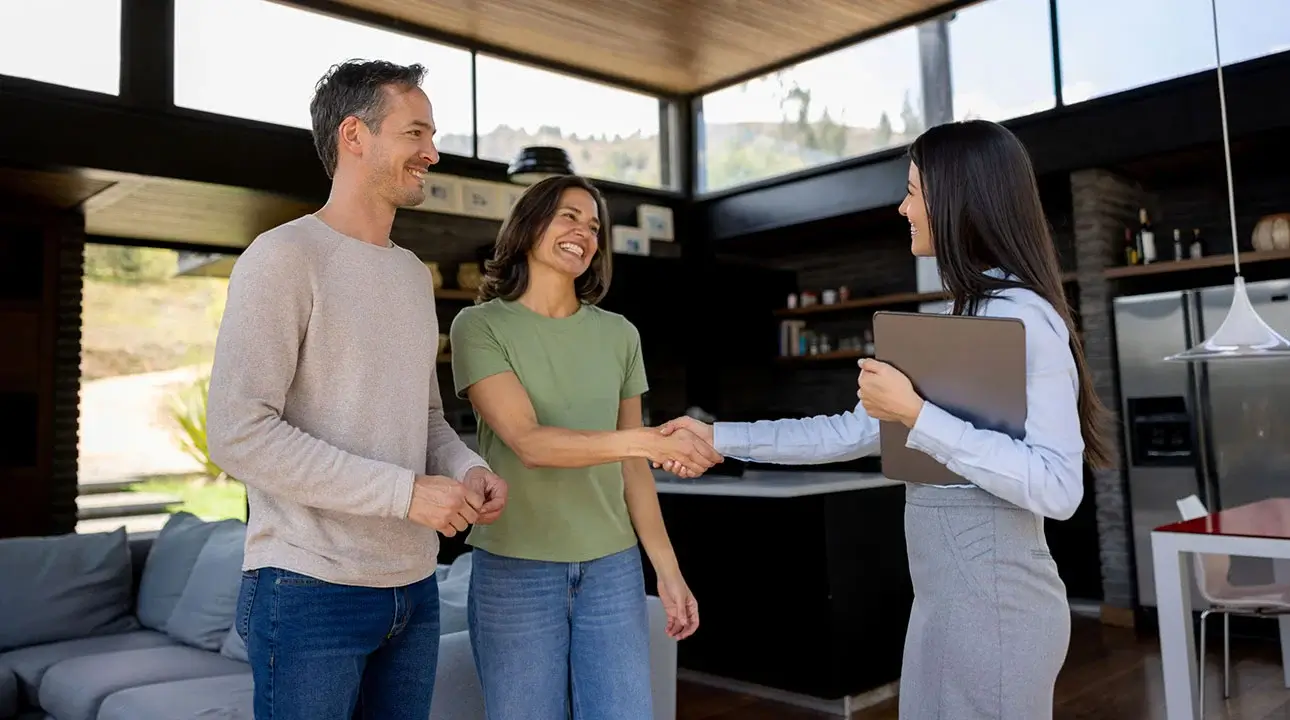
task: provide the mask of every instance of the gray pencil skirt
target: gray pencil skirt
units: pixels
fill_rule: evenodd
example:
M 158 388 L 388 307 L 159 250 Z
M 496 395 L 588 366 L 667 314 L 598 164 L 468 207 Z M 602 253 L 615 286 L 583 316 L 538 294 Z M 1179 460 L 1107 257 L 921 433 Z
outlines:
M 915 597 L 905 643 L 899 697 L 900 720 L 1044 720 L 1052 718 L 1054 683 L 1067 655 L 1070 633 L 1070 613 L 1065 588 L 1048 548 L 1042 518 L 977 488 L 951 488 L 909 484 L 906 492 L 905 527 L 910 569 Z

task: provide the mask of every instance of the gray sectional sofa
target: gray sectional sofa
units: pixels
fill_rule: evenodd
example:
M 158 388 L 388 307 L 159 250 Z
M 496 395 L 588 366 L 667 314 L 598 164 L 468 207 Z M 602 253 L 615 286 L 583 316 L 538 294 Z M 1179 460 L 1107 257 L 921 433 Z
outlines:
M 0 540 L 0 720 L 252 720 L 252 680 L 243 642 L 233 628 L 240 578 L 245 525 L 237 521 L 206 522 L 186 513 L 176 513 L 158 534 L 132 537 L 123 532 Z M 442 634 L 431 720 L 484 720 L 482 699 L 468 640 L 465 608 L 470 569 L 469 553 L 439 568 Z M 665 633 L 666 620 L 659 600 L 650 596 L 651 665 L 656 720 L 675 718 L 676 644 Z

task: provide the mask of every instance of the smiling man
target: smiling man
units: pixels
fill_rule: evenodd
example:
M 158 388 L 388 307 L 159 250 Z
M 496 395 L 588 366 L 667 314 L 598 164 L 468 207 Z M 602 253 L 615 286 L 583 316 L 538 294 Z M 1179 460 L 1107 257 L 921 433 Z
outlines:
M 311 106 L 315 144 L 333 188 L 323 209 L 256 237 L 234 266 L 216 350 L 209 395 L 208 440 L 212 460 L 247 487 L 250 510 L 237 628 L 247 643 L 255 684 L 255 717 L 286 719 L 359 717 L 424 720 L 429 714 L 439 639 L 436 530 L 449 536 L 497 518 L 505 502 L 506 486 L 460 439 L 444 419 L 436 369 L 438 330 L 430 273 L 420 259 L 388 238 L 396 211 L 424 201 L 424 173 L 438 161 L 432 105 L 420 86 L 424 67 L 353 61 L 333 67 L 318 84 Z

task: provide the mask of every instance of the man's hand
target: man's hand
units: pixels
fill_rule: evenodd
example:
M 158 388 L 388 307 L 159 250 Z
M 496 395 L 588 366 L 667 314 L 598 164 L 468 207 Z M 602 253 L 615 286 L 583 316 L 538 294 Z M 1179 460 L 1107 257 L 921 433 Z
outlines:
M 506 503 L 508 492 L 508 485 L 503 479 L 486 468 L 476 465 L 468 470 L 463 481 L 464 485 L 480 495 L 483 499 L 483 503 L 479 510 L 477 524 L 491 524 L 499 517 Z
M 478 519 L 479 510 L 484 504 L 484 498 L 480 493 L 451 478 L 437 475 L 431 476 L 422 475 L 415 478 L 412 499 L 407 518 L 416 523 L 436 530 L 448 537 L 465 530 Z

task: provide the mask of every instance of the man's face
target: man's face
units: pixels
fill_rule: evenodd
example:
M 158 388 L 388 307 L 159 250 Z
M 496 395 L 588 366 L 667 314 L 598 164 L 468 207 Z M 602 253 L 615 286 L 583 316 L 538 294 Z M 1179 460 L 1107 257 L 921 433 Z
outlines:
M 372 189 L 396 207 L 414 207 L 424 201 L 424 176 L 429 166 L 437 164 L 439 155 L 433 139 L 435 128 L 431 103 L 425 93 L 419 88 L 386 87 L 380 132 L 369 136 L 369 152 L 365 152 L 363 158 L 367 179 Z

